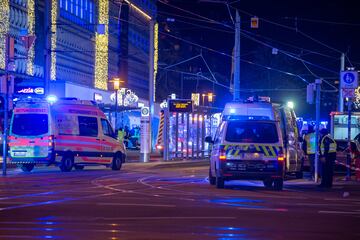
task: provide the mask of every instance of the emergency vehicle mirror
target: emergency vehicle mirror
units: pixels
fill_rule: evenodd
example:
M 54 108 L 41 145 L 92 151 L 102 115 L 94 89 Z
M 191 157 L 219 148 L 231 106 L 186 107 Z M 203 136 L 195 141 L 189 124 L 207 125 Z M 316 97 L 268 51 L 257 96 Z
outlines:
M 211 136 L 206 136 L 205 138 L 205 142 L 213 144 L 215 142 L 213 141 Z

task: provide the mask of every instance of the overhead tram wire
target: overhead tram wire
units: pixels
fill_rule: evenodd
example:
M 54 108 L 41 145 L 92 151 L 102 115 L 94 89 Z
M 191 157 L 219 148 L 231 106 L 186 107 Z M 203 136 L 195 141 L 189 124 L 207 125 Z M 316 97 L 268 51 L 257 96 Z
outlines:
M 311 40 L 317 43 L 334 51 L 339 53 L 343 53 L 343 51 L 341 51 L 322 42 L 301 31 L 297 28 L 292 27 L 282 24 L 269 20 L 265 18 L 261 18 L 262 21 L 278 26 L 289 30 L 294 31 Z M 239 9 L 238 9 L 233 6 L 230 6 L 233 8 L 245 14 L 250 16 L 254 16 L 254 14 L 252 14 L 246 11 Z
M 172 69 L 167 69 L 160 67 L 158 68 L 168 71 L 170 71 L 185 74 L 197 77 L 200 77 L 215 84 L 225 88 L 227 89 L 231 89 L 229 86 L 218 82 L 214 82 L 212 79 L 208 78 L 203 75 L 196 74 L 194 73 L 188 72 Z M 306 88 L 302 89 L 301 88 L 291 89 L 276 89 L 278 88 L 272 89 L 262 89 L 258 88 L 260 89 L 251 89 L 239 90 L 242 91 L 246 92 L 251 91 L 251 92 L 260 91 L 302 91 Z
M 299 78 L 300 79 L 306 83 L 309 83 L 306 79 L 297 74 L 292 73 L 281 70 L 271 67 L 260 64 L 255 63 L 244 59 L 240 59 L 240 60 L 249 64 L 255 65 L 266 69 L 275 71 L 288 75 Z M 160 33 L 169 36 L 187 43 L 198 47 L 204 49 L 223 55 L 228 57 L 233 58 L 233 56 L 216 50 L 209 48 L 193 42 L 173 35 L 168 33 L 165 33 L 161 31 L 158 32 Z
M 360 23 L 341 22 L 333 21 L 322 20 L 316 19 L 302 18 L 296 17 L 297 21 L 302 21 L 316 23 L 324 24 L 335 25 L 342 25 L 351 26 L 360 27 Z M 293 20 L 296 18 L 290 17 L 284 17 L 284 19 Z
M 208 18 L 192 12 L 172 5 L 167 3 L 164 3 L 167 5 L 183 11 L 189 13 L 207 20 L 210 20 L 211 23 L 216 23 L 220 25 L 224 25 L 223 24 L 215 20 L 211 19 Z M 289 27 L 285 25 L 279 24 L 275 22 L 268 20 L 264 19 L 267 21 L 273 24 L 275 24 L 279 25 L 283 27 L 285 27 L 291 30 L 295 30 L 295 28 Z M 318 67 L 321 68 L 323 68 L 323 70 L 330 71 L 330 72 L 335 73 L 335 71 L 330 70 L 323 67 L 319 65 L 314 64 L 308 61 L 307 62 L 307 63 Z M 305 60 L 290 54 L 291 56 L 300 61 L 307 61 Z M 253 16 L 253 15 L 245 11 L 241 10 L 238 10 L 242 12 L 243 12 L 248 15 Z M 235 9 L 237 9 L 232 6 L 231 7 Z M 243 32 L 242 34 L 244 35 Z M 226 26 L 228 26 L 227 24 Z M 259 41 L 258 39 L 257 41 Z M 281 51 L 283 51 L 282 49 Z M 288 52 L 287 54 L 289 54 Z

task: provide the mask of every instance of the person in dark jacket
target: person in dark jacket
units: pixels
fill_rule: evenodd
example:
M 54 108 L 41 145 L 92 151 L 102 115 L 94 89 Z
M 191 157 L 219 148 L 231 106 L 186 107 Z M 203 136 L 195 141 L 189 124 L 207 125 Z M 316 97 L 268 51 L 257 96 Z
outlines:
M 333 179 L 334 163 L 336 159 L 336 143 L 334 139 L 332 138 L 327 129 L 321 129 L 320 132 L 320 152 L 321 174 L 321 184 L 318 186 L 326 188 L 331 188 L 333 183 Z

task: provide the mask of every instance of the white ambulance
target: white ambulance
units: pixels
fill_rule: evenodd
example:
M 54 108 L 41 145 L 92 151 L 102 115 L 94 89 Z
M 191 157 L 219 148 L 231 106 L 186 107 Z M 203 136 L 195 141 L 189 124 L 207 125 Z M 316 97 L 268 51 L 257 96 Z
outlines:
M 236 102 L 226 104 L 225 108 L 222 114 L 222 118 L 213 140 L 210 136 L 204 140 L 212 144 L 212 148 L 210 160 L 209 179 L 210 184 L 215 185 L 219 188 L 223 188 L 225 181 L 230 180 L 247 179 L 262 180 L 266 187 L 282 191 L 284 178 L 286 174 L 295 174 L 298 178 L 302 177 L 303 154 L 301 147 L 298 128 L 296 122 L 296 117 L 294 111 L 289 107 L 271 103 L 269 98 L 262 97 L 258 100 L 251 99 L 244 103 Z
M 16 103 L 11 120 L 9 139 L 9 162 L 20 166 L 23 171 L 31 171 L 36 164 L 44 164 L 48 165 L 53 164 L 59 166 L 62 171 L 69 171 L 74 167 L 77 169 L 82 169 L 88 165 L 105 165 L 115 170 L 120 170 L 123 162 L 125 162 L 126 152 L 123 144 L 118 141 L 112 127 L 101 110 L 91 101 L 86 101 L 74 99 L 64 99 L 51 104 L 46 101 L 39 99 L 28 99 Z

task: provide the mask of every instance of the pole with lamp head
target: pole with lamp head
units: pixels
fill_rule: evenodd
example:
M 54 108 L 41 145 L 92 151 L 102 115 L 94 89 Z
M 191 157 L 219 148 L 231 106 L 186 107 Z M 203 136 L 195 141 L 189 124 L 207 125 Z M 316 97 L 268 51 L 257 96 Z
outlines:
M 113 80 L 115 95 L 115 131 L 117 128 L 117 120 L 118 104 L 118 91 L 120 88 L 120 82 L 121 82 L 119 78 L 114 78 Z

